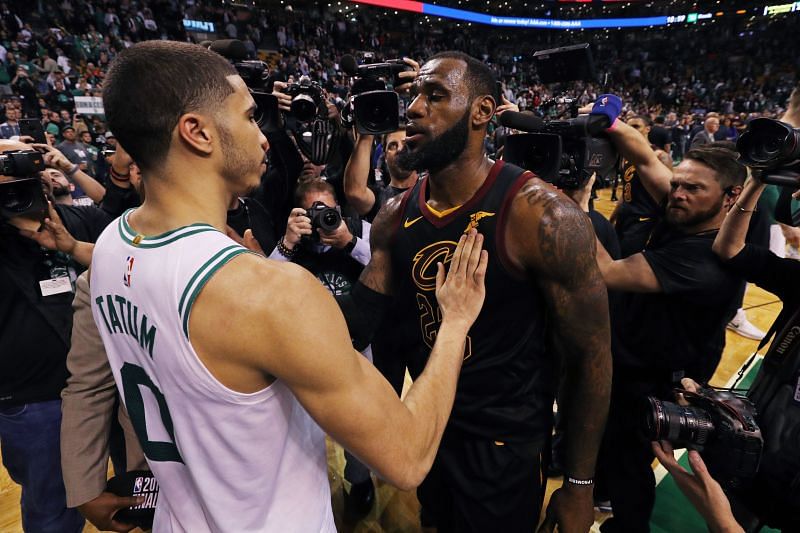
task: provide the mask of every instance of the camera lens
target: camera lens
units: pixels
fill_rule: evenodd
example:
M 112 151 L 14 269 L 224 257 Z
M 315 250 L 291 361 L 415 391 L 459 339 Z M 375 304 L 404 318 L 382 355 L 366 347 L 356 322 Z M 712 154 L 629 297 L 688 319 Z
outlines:
M 800 129 L 794 129 L 787 124 L 772 119 L 760 118 L 751 121 L 747 130 L 741 136 L 737 142 L 737 150 L 741 153 L 743 162 L 758 168 L 773 168 L 792 163 L 800 157 Z
M 648 435 L 651 440 L 665 440 L 678 447 L 685 447 L 694 445 L 701 446 L 705 445 L 715 430 L 714 424 L 708 412 L 702 408 L 690 406 L 681 406 L 675 403 L 663 401 L 653 397 L 648 397 L 649 407 L 647 411 L 647 423 Z
M 298 94 L 293 100 L 290 106 L 291 112 L 297 119 L 304 122 L 312 120 L 316 116 L 317 106 L 314 100 L 311 96 L 304 94 Z
M 375 134 L 387 133 L 396 130 L 399 122 L 399 103 L 397 92 L 381 90 L 359 94 L 354 101 L 355 122 L 362 133 Z
M 331 232 L 337 229 L 341 222 L 341 217 L 338 211 L 330 208 L 323 212 L 320 218 L 320 225 L 322 230 L 327 232 Z
M 33 197 L 23 188 L 16 185 L 7 185 L 0 195 L 0 207 L 5 210 L 14 213 L 20 214 L 30 209 L 33 203 Z

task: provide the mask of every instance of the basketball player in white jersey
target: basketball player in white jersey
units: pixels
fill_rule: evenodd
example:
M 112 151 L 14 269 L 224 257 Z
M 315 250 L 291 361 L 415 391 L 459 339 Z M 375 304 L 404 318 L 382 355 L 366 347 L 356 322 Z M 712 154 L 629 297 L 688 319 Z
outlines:
M 255 104 L 243 81 L 223 58 L 194 44 L 148 40 L 123 51 L 113 63 L 104 84 L 104 105 L 110 128 L 141 169 L 147 193 L 145 204 L 112 223 L 95 245 L 91 276 L 93 311 L 121 395 L 161 490 L 153 528 L 154 532 L 331 532 L 336 530 L 331 512 L 323 429 L 390 483 L 406 490 L 420 483 L 430 468 L 452 405 L 467 332 L 482 307 L 487 256 L 481 249 L 482 237 L 474 232 L 460 240 L 445 281 L 444 266 L 439 266 L 436 293 L 445 315 L 430 362 L 402 402 L 373 366 L 353 350 L 340 309 L 319 282 L 299 266 L 269 261 L 250 252 L 225 236 L 227 206 L 232 196 L 245 194 L 259 184 L 267 144 L 254 118 Z

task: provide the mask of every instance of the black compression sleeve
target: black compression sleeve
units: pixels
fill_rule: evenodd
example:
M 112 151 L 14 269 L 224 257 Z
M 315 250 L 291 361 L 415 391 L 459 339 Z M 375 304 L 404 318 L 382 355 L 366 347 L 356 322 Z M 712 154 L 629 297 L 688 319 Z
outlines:
M 359 280 L 348 295 L 335 296 L 345 318 L 355 350 L 361 351 L 369 345 L 382 320 L 383 316 L 392 302 L 392 297 L 375 291 L 363 285 Z

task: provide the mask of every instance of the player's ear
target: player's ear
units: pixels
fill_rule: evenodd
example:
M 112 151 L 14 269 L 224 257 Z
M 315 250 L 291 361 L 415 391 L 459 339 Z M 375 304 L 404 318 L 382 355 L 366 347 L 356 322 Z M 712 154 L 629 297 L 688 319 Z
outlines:
M 489 95 L 485 95 L 475 99 L 473 106 L 473 125 L 480 127 L 488 123 L 494 115 L 497 105 L 493 96 Z

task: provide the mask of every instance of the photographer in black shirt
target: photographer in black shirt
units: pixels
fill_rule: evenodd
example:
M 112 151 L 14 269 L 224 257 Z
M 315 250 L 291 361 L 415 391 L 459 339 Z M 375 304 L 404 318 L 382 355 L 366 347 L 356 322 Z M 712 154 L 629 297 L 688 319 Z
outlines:
M 704 147 L 689 151 L 670 178 L 667 205 L 643 252 L 616 261 L 598 244 L 598 264 L 609 289 L 624 292 L 620 296 L 622 313 L 616 315 L 613 338 L 614 378 L 611 405 L 602 461 L 614 467 L 609 482 L 614 518 L 603 524 L 602 531 L 633 533 L 649 531 L 649 519 L 655 497 L 655 485 L 651 464 L 653 453 L 650 444 L 640 431 L 642 402 L 648 394 L 672 400 L 671 388 L 685 376 L 705 383 L 713 374 L 724 348 L 726 323 L 737 298 L 742 279 L 725 270 L 711 251 L 712 244 L 728 210 L 734 205 L 746 175 L 745 167 L 738 163 L 736 153 L 721 147 Z
M 83 528 L 84 520 L 76 510 L 66 508 L 63 482 L 61 478 L 59 440 L 61 416 L 60 392 L 64 387 L 67 374 L 65 362 L 70 343 L 72 316 L 73 283 L 82 266 L 74 260 L 79 257 L 87 263 L 86 248 L 77 251 L 72 244 L 79 242 L 94 242 L 113 217 L 97 207 L 50 205 L 44 225 L 38 214 L 7 215 L 0 223 L 0 442 L 3 454 L 3 462 L 13 480 L 23 486 L 22 507 L 23 522 L 27 531 L 77 532 Z M 10 141 L 0 141 L 0 151 L 31 149 L 28 145 Z M 73 237 L 65 247 L 75 256 L 45 248 L 63 244 Z M 18 181 L 22 177 L 0 176 L 1 183 Z M 2 206 L 7 206 L 9 197 L 3 194 Z

